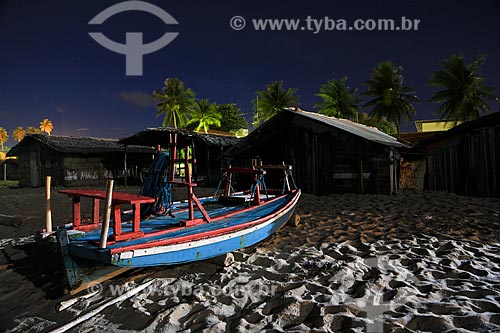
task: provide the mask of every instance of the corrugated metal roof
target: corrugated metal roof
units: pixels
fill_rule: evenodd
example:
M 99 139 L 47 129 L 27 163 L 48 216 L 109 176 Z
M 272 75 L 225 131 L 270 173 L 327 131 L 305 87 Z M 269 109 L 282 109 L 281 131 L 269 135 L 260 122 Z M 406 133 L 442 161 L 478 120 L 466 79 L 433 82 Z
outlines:
M 438 131 L 436 132 L 409 132 L 405 133 L 393 134 L 393 136 L 410 146 L 415 146 L 419 144 L 419 143 L 432 137 L 442 132 Z
M 331 117 L 320 114 L 299 109 L 295 111 L 287 109 L 286 108 L 284 112 L 294 112 L 298 115 L 304 116 L 308 118 L 313 119 L 361 137 L 367 140 L 390 146 L 399 147 L 408 147 L 405 145 L 392 136 L 383 132 L 376 128 L 357 123 L 346 119 Z

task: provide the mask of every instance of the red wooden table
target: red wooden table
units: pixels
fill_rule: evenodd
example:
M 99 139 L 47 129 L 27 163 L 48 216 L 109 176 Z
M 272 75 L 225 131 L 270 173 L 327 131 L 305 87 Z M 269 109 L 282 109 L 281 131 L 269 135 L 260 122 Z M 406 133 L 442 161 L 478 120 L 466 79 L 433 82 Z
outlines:
M 113 192 L 112 199 L 112 205 L 114 221 L 113 234 L 109 237 L 113 241 L 119 241 L 143 236 L 143 232 L 140 229 L 140 204 L 145 203 L 155 203 L 155 198 L 119 192 Z M 100 190 L 59 190 L 58 192 L 67 195 L 72 198 L 73 204 L 73 225 L 74 229 L 85 231 L 94 230 L 99 228 L 100 200 L 106 200 L 106 191 Z M 121 220 L 121 204 L 129 204 L 133 206 L 133 232 L 122 233 Z M 93 209 L 92 224 L 81 224 L 81 215 L 80 198 L 84 197 L 93 199 Z

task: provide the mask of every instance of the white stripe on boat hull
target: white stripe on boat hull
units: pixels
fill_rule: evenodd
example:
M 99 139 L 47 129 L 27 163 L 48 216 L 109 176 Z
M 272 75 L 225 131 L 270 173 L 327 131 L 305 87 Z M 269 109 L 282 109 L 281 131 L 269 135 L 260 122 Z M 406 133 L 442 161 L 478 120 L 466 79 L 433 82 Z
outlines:
M 288 208 L 272 218 L 255 226 L 227 234 L 185 243 L 170 245 L 127 251 L 119 254 L 119 260 L 124 260 L 139 257 L 159 254 L 178 251 L 195 248 L 224 241 L 250 234 L 271 224 L 290 211 L 295 208 L 295 205 L 301 195 L 298 195 L 290 204 Z

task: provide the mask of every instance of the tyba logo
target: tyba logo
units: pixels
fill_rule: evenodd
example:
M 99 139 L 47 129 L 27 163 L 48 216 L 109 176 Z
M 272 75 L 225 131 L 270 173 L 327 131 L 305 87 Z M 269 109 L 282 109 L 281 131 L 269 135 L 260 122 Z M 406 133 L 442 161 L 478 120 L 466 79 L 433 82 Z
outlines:
M 176 38 L 179 33 L 175 32 L 167 32 L 160 38 L 148 44 L 143 44 L 143 33 L 139 32 L 126 32 L 126 40 L 125 44 L 121 44 L 109 39 L 103 34 L 99 32 L 90 32 L 89 34 L 97 43 L 114 52 L 126 55 L 126 76 L 141 76 L 143 73 L 143 55 L 155 52 L 166 46 Z M 131 11 L 142 11 L 150 13 L 160 18 L 166 24 L 179 24 L 171 15 L 161 8 L 149 3 L 141 1 L 126 1 L 114 5 L 104 10 L 94 17 L 88 24 L 96 25 L 101 24 L 114 15 L 122 12 Z

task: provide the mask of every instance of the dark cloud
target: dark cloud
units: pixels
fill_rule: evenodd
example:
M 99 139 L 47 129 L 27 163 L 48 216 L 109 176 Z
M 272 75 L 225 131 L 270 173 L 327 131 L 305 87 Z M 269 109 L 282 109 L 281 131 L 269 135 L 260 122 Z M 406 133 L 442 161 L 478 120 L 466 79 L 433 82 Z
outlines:
M 147 93 L 143 91 L 137 90 L 131 91 L 121 91 L 115 95 L 122 100 L 139 108 L 143 109 L 151 107 L 157 104 L 156 100 L 152 97 L 150 93 Z

